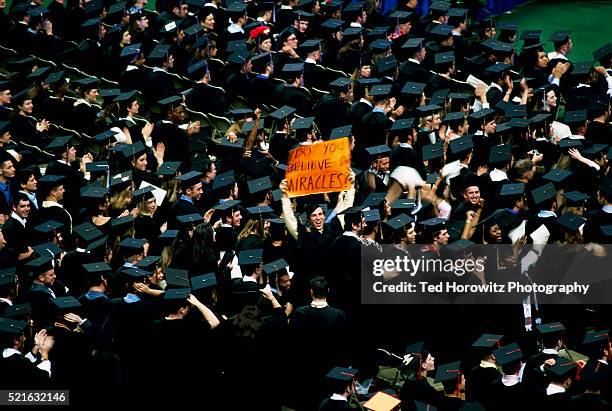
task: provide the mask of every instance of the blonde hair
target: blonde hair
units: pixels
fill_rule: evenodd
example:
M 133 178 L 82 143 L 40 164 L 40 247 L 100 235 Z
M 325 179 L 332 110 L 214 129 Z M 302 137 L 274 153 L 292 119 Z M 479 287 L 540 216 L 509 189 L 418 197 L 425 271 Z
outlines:
M 241 231 L 238 236 L 238 242 L 246 238 L 250 235 L 254 234 L 261 238 L 262 240 L 266 238 L 264 229 L 263 225 L 263 221 L 250 219 L 245 225 Z
M 132 187 L 130 186 L 119 192 L 114 193 L 109 199 L 109 204 L 111 209 L 118 210 L 123 210 L 127 208 L 131 201 L 132 197 Z

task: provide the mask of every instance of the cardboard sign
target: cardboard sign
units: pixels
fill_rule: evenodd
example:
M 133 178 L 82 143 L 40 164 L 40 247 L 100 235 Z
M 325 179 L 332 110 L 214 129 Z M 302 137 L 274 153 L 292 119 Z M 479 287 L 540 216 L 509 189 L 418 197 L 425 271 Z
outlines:
M 350 172 L 351 155 L 348 137 L 315 144 L 299 146 L 289 152 L 288 165 L 285 177 L 288 183 L 289 197 L 296 197 L 300 196 L 348 190 L 352 186 L 349 180 Z

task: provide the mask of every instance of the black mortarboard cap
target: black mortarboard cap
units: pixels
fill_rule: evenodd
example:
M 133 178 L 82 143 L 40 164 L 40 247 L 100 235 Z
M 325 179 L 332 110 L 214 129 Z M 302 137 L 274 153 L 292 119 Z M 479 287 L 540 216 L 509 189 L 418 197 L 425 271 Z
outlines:
M 442 108 L 439 106 L 434 104 L 430 104 L 428 105 L 420 106 L 415 109 L 420 113 L 420 117 L 424 117 L 432 115 L 435 113 L 439 112 Z
M 379 74 L 383 74 L 391 72 L 395 70 L 397 66 L 397 61 L 395 57 L 393 56 L 389 56 L 379 59 L 377 62 L 377 70 Z M 370 94 L 372 95 L 371 91 Z
M 408 130 L 415 128 L 415 123 L 416 119 L 414 118 L 406 118 L 404 119 L 400 119 L 395 121 L 392 126 L 390 130 L 391 134 L 394 135 L 400 134 Z
M 509 184 L 504 184 L 501 188 L 500 192 L 500 196 L 508 197 L 509 196 L 518 196 L 524 194 L 525 187 L 525 183 L 511 183 Z
M 92 263 L 82 264 L 83 268 L 89 273 L 112 273 L 113 271 L 112 267 L 107 263 L 105 262 L 94 262 Z
M 552 323 L 540 324 L 536 325 L 536 330 L 541 334 L 549 334 L 559 332 L 564 332 L 566 329 L 564 325 L 562 323 L 558 322 L 554 322 Z
M 28 262 L 26 265 L 34 274 L 35 276 L 46 272 L 53 269 L 53 259 L 50 255 L 45 255 L 34 259 L 34 260 Z
M 606 144 L 593 144 L 583 150 L 582 153 L 585 156 L 589 158 L 593 158 L 601 154 L 608 149 L 609 146 Z
M 536 205 L 553 198 L 556 196 L 556 190 L 553 184 L 549 182 L 549 183 L 532 190 L 531 193 L 533 199 Z
M 320 27 L 330 30 L 340 31 L 342 27 L 343 21 L 341 20 L 331 18 L 322 23 Z
M 439 141 L 433 144 L 422 147 L 422 157 L 424 161 L 438 158 L 442 158 L 444 155 L 444 145 L 442 141 Z
M 144 246 L 147 241 L 144 239 L 140 239 L 128 237 L 122 240 L 120 244 L 121 249 L 130 252 L 137 254 L 142 251 Z
M 587 220 L 580 216 L 576 215 L 572 213 L 566 213 L 557 218 L 557 223 L 561 225 L 564 229 L 570 232 L 577 232 L 581 226 L 585 224 Z
M 346 126 L 338 127 L 331 130 L 330 136 L 330 140 L 346 137 L 350 137 L 352 134 L 352 125 L 348 125 Z
M 16 304 L 6 307 L 4 313 L 5 317 L 10 318 L 20 318 L 25 317 L 26 319 L 28 315 L 31 314 L 32 309 L 30 303 L 26 302 L 27 303 Z
M 165 162 L 160 165 L 158 169 L 157 174 L 163 176 L 175 176 L 181 166 L 182 162 Z
M 369 44 L 370 49 L 377 53 L 381 53 L 385 52 L 390 48 L 392 43 L 387 39 L 377 39 L 371 43 Z
M 163 298 L 164 301 L 183 301 L 188 299 L 191 292 L 191 288 L 174 288 L 165 291 Z
M 190 287 L 189 271 L 175 268 L 167 268 L 164 273 L 167 284 L 172 287 L 181 288 L 186 288 Z
M 335 367 L 329 371 L 326 377 L 333 380 L 342 381 L 348 383 L 353 380 L 359 371 L 355 369 L 340 367 Z
M 489 164 L 496 164 L 509 162 L 511 158 L 512 145 L 508 144 L 500 145 L 491 147 L 489 155 Z
M 404 85 L 400 92 L 403 94 L 420 96 L 423 92 L 426 86 L 424 83 L 419 83 L 407 81 Z
M 567 41 L 569 39 L 571 31 L 569 30 L 559 30 L 561 31 L 556 31 L 550 36 L 549 41 L 551 41 L 555 43 L 563 43 Z
M 73 228 L 74 233 L 80 238 L 86 242 L 90 242 L 104 235 L 102 231 L 101 231 L 95 226 L 89 222 L 85 222 Z
M 597 49 L 593 51 L 592 56 L 593 54 L 593 58 L 601 63 L 608 57 L 612 55 L 612 43 L 608 41 L 608 43 Z
M 496 348 L 500 346 L 501 339 L 503 338 L 503 335 L 489 334 L 484 334 L 478 338 L 472 345 L 473 347 L 492 348 Z
M 232 170 L 221 174 L 217 174 L 214 180 L 213 181 L 213 190 L 216 190 L 227 186 L 234 183 L 235 182 L 234 171 Z
M 521 360 L 523 357 L 521 350 L 517 343 L 512 343 L 498 349 L 493 352 L 497 364 L 502 366 L 509 363 Z
M 543 176 L 543 179 L 554 182 L 555 183 L 560 183 L 570 176 L 571 176 L 572 172 L 570 171 L 561 169 L 553 168 L 548 173 Z
M 149 54 L 146 59 L 153 60 L 158 60 L 165 59 L 167 56 L 169 52 L 171 47 L 168 45 L 159 44 L 155 46 L 155 47 Z
M 277 260 L 276 260 L 266 264 L 264 264 L 263 269 L 266 274 L 270 275 L 274 273 L 284 269 L 290 265 L 282 258 Z
M 434 59 L 434 63 L 435 65 L 439 65 L 448 64 L 454 62 L 455 60 L 454 52 L 450 51 L 449 52 L 439 53 L 435 54 Z
M 60 228 L 64 226 L 63 224 L 54 220 L 49 220 L 47 221 L 34 227 L 35 231 L 47 234 L 59 229 Z
M 197 290 L 209 288 L 217 285 L 216 277 L 214 273 L 209 273 L 204 275 L 196 276 L 191 278 L 191 287 L 193 291 L 197 291 Z
M 239 265 L 257 265 L 261 263 L 263 249 L 253 249 L 251 250 L 244 250 L 240 251 L 238 259 Z
M 391 218 L 387 218 L 386 224 L 394 230 L 398 230 L 410 224 L 414 221 L 411 217 L 403 213 Z
M 306 117 L 304 118 L 296 118 L 293 122 L 291 126 L 294 130 L 299 130 L 306 131 L 310 130 L 313 126 L 314 121 L 315 117 Z
M 461 375 L 460 362 L 458 361 L 438 366 L 435 378 L 435 382 L 443 382 L 451 380 L 458 380 Z
M 29 324 L 26 322 L 12 319 L 4 318 L 0 318 L 0 333 L 7 335 L 18 336 L 24 333 L 25 328 Z
M 269 114 L 269 116 L 277 120 L 282 120 L 286 118 L 290 115 L 297 111 L 293 108 L 285 105 L 281 107 L 275 111 Z
M 272 186 L 270 179 L 268 176 L 261 178 L 249 181 L 248 180 L 247 186 L 248 184 L 249 193 L 252 194 L 265 190 L 270 189 Z
M 571 206 L 582 205 L 589 197 L 589 196 L 579 191 L 569 191 L 571 192 L 566 192 L 562 194 L 564 198 L 565 198 L 568 205 Z
M 66 312 L 82 307 L 81 303 L 73 296 L 65 296 L 63 297 L 57 297 L 51 299 L 52 303 L 61 311 Z
M 555 364 L 552 366 L 545 365 L 545 370 L 547 374 L 552 374 L 553 381 L 554 380 L 566 378 L 576 373 L 576 370 L 578 366 L 576 362 L 564 357 L 559 356 L 556 360 Z
M 563 149 L 577 148 L 582 146 L 581 140 L 577 139 L 568 138 L 564 138 L 560 140 L 559 139 L 558 146 Z
M 473 149 L 474 146 L 472 141 L 472 137 L 468 135 L 451 140 L 450 143 L 450 148 L 453 154 L 457 154 Z
M 391 149 L 386 145 L 377 145 L 379 146 L 375 146 L 366 148 L 366 150 L 370 158 L 373 159 L 384 157 L 388 157 L 391 153 Z
M 423 221 L 419 223 L 424 226 L 424 228 L 432 232 L 443 230 L 445 228 L 446 220 L 438 217 L 436 217 Z
M 445 39 L 451 36 L 452 36 L 452 31 L 453 27 L 450 26 L 445 24 L 436 24 L 427 32 L 430 34 L 439 39 Z

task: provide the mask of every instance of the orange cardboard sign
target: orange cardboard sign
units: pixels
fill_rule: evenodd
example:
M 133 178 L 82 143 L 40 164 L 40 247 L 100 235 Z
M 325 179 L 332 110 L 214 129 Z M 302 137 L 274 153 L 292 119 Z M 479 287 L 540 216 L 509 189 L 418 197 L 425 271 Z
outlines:
M 348 137 L 310 145 L 301 145 L 290 151 L 286 176 L 288 184 L 289 197 L 295 197 L 307 195 L 348 190 L 352 186 L 349 180 L 350 174 L 351 152 Z

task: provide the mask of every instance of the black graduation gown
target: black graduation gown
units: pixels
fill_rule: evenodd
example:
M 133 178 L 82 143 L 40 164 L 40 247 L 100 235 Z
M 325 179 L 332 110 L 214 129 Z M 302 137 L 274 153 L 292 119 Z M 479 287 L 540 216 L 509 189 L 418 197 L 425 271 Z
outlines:
M 250 105 L 251 104 L 255 106 L 261 104 L 273 104 L 277 85 L 268 77 L 261 75 L 257 75 L 249 80 L 249 87 L 242 90 L 242 95 L 248 99 Z
M 348 401 L 340 400 L 336 400 L 329 398 L 327 398 L 322 401 L 317 410 L 320 411 L 342 411 L 351 410 L 355 409 L 348 405 Z
M 532 392 L 540 391 L 546 389 L 549 381 L 544 372 L 541 371 L 540 367 L 549 359 L 557 359 L 559 354 L 550 354 L 539 352 L 531 357 L 526 363 L 522 380 Z
M 189 163 L 189 151 L 188 151 L 190 139 L 185 130 L 181 129 L 175 124 L 168 121 L 163 120 L 156 122 L 151 136 L 154 147 L 159 142 L 163 142 L 165 145 L 164 161 L 183 161 L 183 168 L 188 169 Z
M 154 104 L 158 101 L 171 96 L 175 94 L 175 89 L 172 76 L 163 69 L 156 68 L 148 74 L 146 78 L 146 86 L 144 91 L 145 95 L 145 98 L 149 104 Z
M 585 139 L 590 140 L 594 144 L 609 144 L 612 139 L 612 127 L 608 124 L 603 123 L 596 121 L 591 121 L 588 125 L 585 135 Z
M 490 393 L 491 385 L 502 376 L 496 368 L 483 368 L 485 367 L 478 366 L 473 368 L 469 376 L 466 380 L 466 400 L 473 402 L 473 401 L 477 401 L 481 402 L 483 398 L 487 397 Z
M 76 130 L 91 136 L 96 134 L 95 124 L 98 117 L 99 108 L 95 107 L 84 102 L 77 102 L 77 105 L 73 106 L 71 115 L 72 121 L 71 120 L 72 127 Z
M 612 407 L 609 403 L 602 399 L 599 394 L 595 394 L 583 393 L 584 394 L 577 395 L 571 398 L 570 402 L 569 407 L 572 411 L 587 410 L 592 411 L 607 411 L 612 409 Z
M 587 221 L 585 229 L 585 241 L 593 241 L 602 243 L 606 242 L 605 238 L 601 232 L 600 227 L 612 224 L 612 213 L 607 213 L 601 209 L 597 209 L 586 214 Z
M 564 392 L 548 395 L 544 392 L 541 395 L 540 407 L 547 409 L 558 411 L 567 411 L 571 410 L 570 406 L 571 396 L 567 391 Z
M 225 114 L 227 107 L 227 101 L 222 89 L 203 83 L 197 83 L 191 90 L 191 91 L 186 97 L 186 101 L 187 105 L 190 109 L 204 113 L 210 113 L 221 116 Z
M 320 89 L 326 89 L 328 85 L 331 80 L 324 67 L 318 64 L 308 62 L 304 62 L 304 86 L 308 88 L 313 87 Z
M 276 132 L 270 139 L 269 152 L 274 158 L 282 163 L 286 163 L 288 160 L 288 155 L 289 151 L 295 147 L 298 143 L 293 137 L 289 137 L 286 133 L 282 132 Z
M 459 398 L 451 397 L 447 397 L 445 396 L 439 401 L 437 406 L 437 410 L 442 411 L 457 411 L 461 409 L 466 403 L 465 401 Z
M 83 267 L 83 264 L 86 264 L 96 262 L 95 257 L 91 254 L 84 252 L 73 250 L 75 251 L 69 251 L 63 258 L 60 266 L 56 273 L 58 278 L 62 280 L 70 290 L 71 294 L 75 295 L 80 295 L 87 291 L 88 287 L 87 281 L 88 273 Z
M 358 102 L 353 103 L 349 110 L 349 118 L 350 122 L 353 126 L 353 134 L 360 134 L 355 131 L 360 125 L 364 116 L 372 111 L 373 106 L 361 101 L 356 101 Z
M 190 375 L 195 371 L 197 378 L 184 378 L 182 382 L 172 389 L 180 397 L 189 398 L 195 394 L 194 389 L 196 389 L 199 395 L 205 394 L 210 388 L 211 369 L 208 364 L 211 360 L 205 355 L 201 355 L 208 349 L 212 348 L 209 336 L 211 326 L 202 319 L 200 312 L 192 306 L 188 315 L 183 319 L 170 320 L 164 319 L 154 321 L 151 327 L 151 341 L 157 342 L 148 346 L 151 351 L 149 358 L 156 358 L 148 368 L 150 377 L 161 380 L 169 376 Z
M 49 386 L 49 374 L 45 371 L 38 368 L 29 360 L 20 354 L 14 354 L 6 358 L 0 355 L 0 368 L 2 371 L 0 374 L 0 386 L 4 389 L 26 389 L 43 388 Z
M 146 301 L 142 300 L 130 303 L 126 302 L 124 298 L 111 299 L 111 318 L 117 322 L 117 351 L 121 360 L 122 377 L 125 384 L 125 388 L 142 387 L 146 384 L 146 377 L 148 370 L 143 365 L 143 361 L 146 357 L 144 351 L 145 347 L 150 346 L 147 338 L 148 334 L 147 331 L 151 323 L 160 316 L 159 309 L 153 301 Z
M 56 309 L 52 301 L 53 295 L 51 291 L 48 287 L 34 283 L 28 295 L 28 301 L 30 302 L 32 310 L 31 318 L 34 323 L 34 330 L 39 330 L 53 324 L 55 320 Z
M 36 130 L 35 122 L 33 118 L 20 115 L 16 115 L 11 120 L 11 134 L 13 139 L 18 143 L 24 143 L 28 145 L 32 145 L 42 149 L 49 143 L 46 133 L 41 133 Z
M 500 379 L 493 382 L 491 385 L 487 395 L 479 402 L 487 409 L 503 411 L 510 411 L 524 409 L 529 404 L 530 398 L 524 384 L 520 383 L 510 386 L 504 385 Z
M 167 229 L 177 229 L 181 226 L 177 218 L 179 216 L 193 214 L 199 214 L 200 210 L 192 203 L 184 199 L 180 199 L 170 206 L 167 215 Z
M 64 243 L 71 244 L 72 238 L 72 218 L 68 211 L 61 207 L 55 205 L 48 207 L 41 207 L 35 219 L 31 219 L 33 228 L 34 227 L 45 222 L 53 220 L 63 224 L 63 227 L 59 229 L 63 239 Z M 45 241 L 49 241 L 46 235 L 40 238 Z
M 349 109 L 349 105 L 343 101 L 334 93 L 329 93 L 321 98 L 314 109 L 314 115 L 323 136 L 321 136 L 324 140 L 328 140 L 332 129 L 350 124 Z
M 429 384 L 425 378 L 421 379 L 417 379 L 416 377 L 409 377 L 404 383 L 400 390 L 401 408 L 402 411 L 416 411 L 417 409 L 415 402 L 416 401 L 435 406 L 442 400 L 442 393 L 436 390 Z
M 332 305 L 344 310 L 348 314 L 352 313 L 353 309 L 359 304 L 360 295 L 361 277 L 361 249 L 362 243 L 356 238 L 352 236 L 341 235 L 332 243 L 330 254 L 333 258 L 330 262 L 330 269 L 327 275 L 331 292 L 329 299 Z
M 119 78 L 119 85 L 121 90 L 138 90 L 144 92 L 147 86 L 147 78 L 149 72 L 144 68 L 136 66 L 129 65 L 121 74 Z
M 387 134 L 393 123 L 386 115 L 378 111 L 371 111 L 362 118 L 362 122 L 359 128 L 359 146 L 363 148 L 386 144 Z
M 312 113 L 313 101 L 311 97 L 302 90 L 294 86 L 280 85 L 276 90 L 276 95 L 275 99 L 279 106 L 286 105 L 295 108 L 297 113 L 304 116 L 310 116 Z
M 345 316 L 342 311 L 332 307 L 317 308 L 307 305 L 296 309 L 291 316 L 289 326 L 296 363 L 296 368 L 302 370 L 298 378 L 301 386 L 308 381 L 311 389 L 307 396 L 301 389 L 304 404 L 310 403 L 311 407 L 305 407 L 302 409 L 314 409 L 326 395 L 322 382 L 332 363 L 340 366 L 347 364 L 346 353 L 347 346 Z M 320 344 L 320 341 L 325 341 L 325 344 Z
M 6 249 L 15 255 L 15 259 L 19 253 L 23 253 L 28 251 L 28 246 L 29 242 L 28 235 L 28 230 L 18 221 L 15 218 L 11 217 L 5 223 L 2 227 L 2 232 L 6 241 Z
M 59 175 L 65 177 L 63 184 L 65 191 L 64 193 L 63 204 L 71 213 L 75 213 L 81 206 L 80 201 L 80 188 L 87 184 L 88 182 L 80 171 L 70 165 L 65 164 L 56 160 L 52 160 L 48 165 L 47 170 L 48 175 Z

